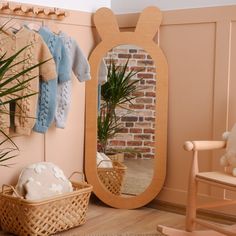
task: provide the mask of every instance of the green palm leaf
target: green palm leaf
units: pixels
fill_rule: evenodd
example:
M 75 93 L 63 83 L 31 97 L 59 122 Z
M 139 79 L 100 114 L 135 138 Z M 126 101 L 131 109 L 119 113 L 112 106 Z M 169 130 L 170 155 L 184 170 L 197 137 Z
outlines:
M 142 79 L 133 79 L 136 74 L 143 70 L 131 70 L 127 72 L 129 62 L 129 58 L 124 65 L 116 65 L 114 60 L 110 60 L 109 66 L 108 67 L 107 82 L 101 86 L 101 98 L 103 102 L 101 105 L 101 111 L 97 119 L 97 133 L 98 141 L 101 151 L 106 152 L 106 148 L 108 139 L 113 138 L 123 127 L 119 121 L 122 117 L 117 117 L 116 112 L 116 107 L 121 107 L 127 103 L 131 103 L 138 96 L 134 96 L 133 93 L 139 90 L 138 85 Z
M 37 94 L 37 92 L 29 89 L 29 82 L 37 78 L 39 76 L 33 76 L 27 79 L 23 80 L 20 78 L 27 73 L 38 67 L 49 60 L 44 61 L 20 71 L 17 71 L 17 67 L 23 63 L 24 63 L 28 60 L 25 59 L 18 61 L 19 56 L 31 45 L 27 45 L 29 46 L 24 47 L 10 57 L 6 57 L 7 54 L 5 52 L 0 58 L 0 114 L 5 114 L 10 112 L 6 108 L 6 104 L 14 103 L 18 100 L 24 99 Z M 11 160 L 16 157 L 19 153 L 19 148 L 11 138 L 0 129 L 0 166 L 7 167 L 11 166 L 14 163 L 7 163 Z M 3 29 L 9 21 L 4 24 L 5 25 L 0 26 L 0 33 L 9 34 Z M 14 68 L 17 73 L 13 74 L 8 73 Z M 26 91 L 25 95 L 21 95 L 21 91 Z M 19 106 L 19 104 L 16 105 Z

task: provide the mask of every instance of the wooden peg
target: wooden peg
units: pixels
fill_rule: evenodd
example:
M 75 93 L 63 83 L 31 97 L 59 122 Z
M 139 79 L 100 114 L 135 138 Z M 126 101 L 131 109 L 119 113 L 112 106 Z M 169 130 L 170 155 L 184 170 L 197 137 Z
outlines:
M 55 8 L 55 14 L 59 17 L 65 16 L 63 17 L 68 16 L 68 12 L 64 10 L 57 8 Z
M 22 4 L 14 2 L 0 1 L 0 10 L 9 10 L 18 15 L 24 15 L 22 14 L 33 13 L 28 15 L 31 16 L 32 16 L 32 14 L 36 15 L 40 15 L 40 17 L 51 18 L 53 18 L 50 16 L 55 16 L 59 19 L 63 19 L 65 17 L 69 15 L 68 11 L 58 8 L 54 8 L 38 6 L 39 7 L 35 6 L 35 7 L 28 4 Z
M 44 14 L 48 16 L 54 14 L 55 14 L 55 12 L 54 8 L 45 8 L 44 10 Z
M 9 3 L 7 2 L 1 2 L 0 5 L 0 10 L 4 10 L 9 9 Z
M 35 14 L 39 14 L 44 13 L 44 9 L 39 7 L 33 7 L 33 13 Z
M 68 17 L 69 16 L 69 12 L 67 11 L 65 11 L 64 14 L 65 17 Z
M 22 10 L 21 9 L 21 4 L 17 4 L 17 3 L 10 2 L 9 5 L 9 9 L 14 12 Z
M 22 12 L 26 13 L 33 12 L 33 7 L 25 6 L 27 5 L 22 5 L 21 8 Z

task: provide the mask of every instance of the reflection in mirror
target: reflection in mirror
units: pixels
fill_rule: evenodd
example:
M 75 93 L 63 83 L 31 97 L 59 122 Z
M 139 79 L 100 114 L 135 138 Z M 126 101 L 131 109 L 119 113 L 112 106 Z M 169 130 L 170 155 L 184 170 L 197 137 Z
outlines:
M 106 189 L 115 195 L 120 195 L 126 197 L 130 197 L 138 195 L 145 191 L 150 184 L 153 177 L 155 150 L 155 130 L 156 86 L 156 71 L 154 62 L 148 53 L 140 47 L 133 45 L 121 45 L 109 51 L 103 58 L 100 68 L 98 83 L 98 102 L 97 153 L 97 170 L 100 181 Z

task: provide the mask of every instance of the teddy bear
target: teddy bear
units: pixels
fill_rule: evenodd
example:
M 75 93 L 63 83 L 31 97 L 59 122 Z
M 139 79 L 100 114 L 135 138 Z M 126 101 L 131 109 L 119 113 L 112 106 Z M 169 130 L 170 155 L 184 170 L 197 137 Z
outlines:
M 229 133 L 228 131 L 223 133 L 223 139 L 227 141 L 226 148 L 226 152 L 220 159 L 220 164 L 225 167 L 226 167 L 225 170 L 226 172 L 231 174 L 234 176 L 236 176 L 236 125 L 235 123 L 231 131 Z

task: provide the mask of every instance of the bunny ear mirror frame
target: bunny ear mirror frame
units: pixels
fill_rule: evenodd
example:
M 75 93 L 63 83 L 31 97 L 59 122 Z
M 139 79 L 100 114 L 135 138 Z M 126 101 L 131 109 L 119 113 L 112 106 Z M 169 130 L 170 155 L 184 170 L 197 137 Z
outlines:
M 91 53 L 89 60 L 91 71 L 91 80 L 86 83 L 86 109 L 85 164 L 85 170 L 87 181 L 93 185 L 93 190 L 96 196 L 105 203 L 113 207 L 129 209 L 137 208 L 142 206 L 154 199 L 161 190 L 163 186 L 166 174 L 167 144 L 167 132 L 168 88 L 168 68 L 165 56 L 160 48 L 153 40 L 161 22 L 161 13 L 159 9 L 155 7 L 147 7 L 140 15 L 134 32 L 120 32 L 118 24 L 115 16 L 111 10 L 107 8 L 102 8 L 97 11 L 94 16 L 94 22 L 97 30 L 102 40 Z M 156 95 L 155 114 L 157 114 L 155 118 L 155 149 L 153 173 L 150 183 L 144 191 L 137 195 L 126 197 L 121 194 L 114 194 L 108 189 L 104 187 L 98 174 L 97 167 L 97 126 L 98 106 L 98 77 L 101 60 L 111 49 L 121 45 L 135 45 L 148 53 L 152 59 L 156 67 L 155 80 L 156 78 Z

